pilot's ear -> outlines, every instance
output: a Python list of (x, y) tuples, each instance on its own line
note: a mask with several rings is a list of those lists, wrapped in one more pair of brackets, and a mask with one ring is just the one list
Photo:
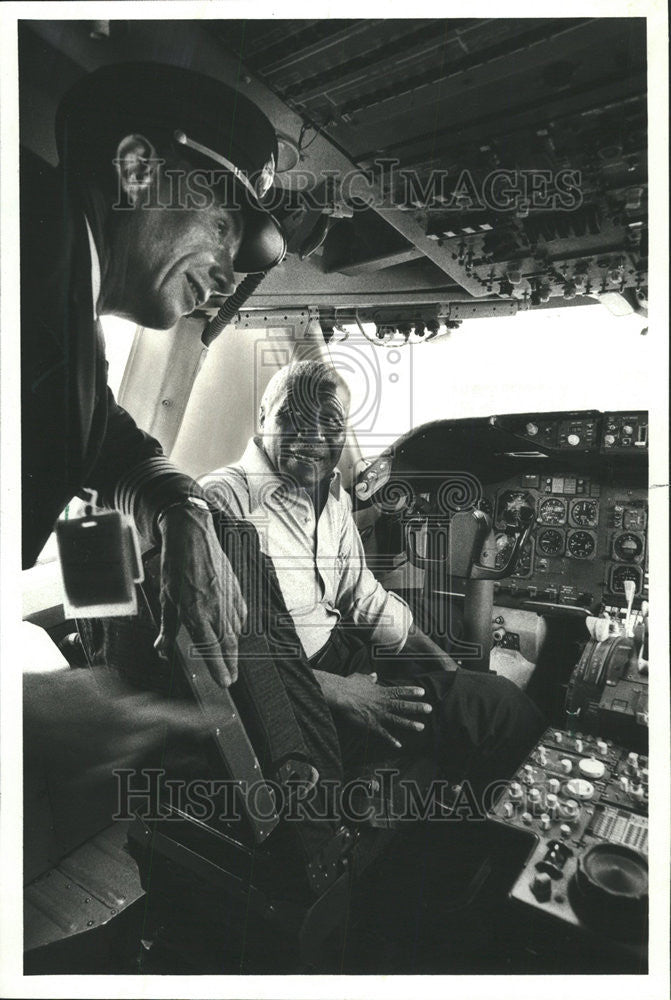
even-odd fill
[(120, 187), (131, 205), (136, 205), (140, 196), (150, 188), (155, 178), (159, 163), (154, 146), (146, 137), (140, 134), (130, 134), (123, 138), (118, 145), (115, 162)]

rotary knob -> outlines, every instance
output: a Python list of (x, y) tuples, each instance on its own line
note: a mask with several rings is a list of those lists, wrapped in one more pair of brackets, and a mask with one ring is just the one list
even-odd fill
[(594, 758), (584, 758), (579, 761), (579, 769), (582, 775), (592, 780), (597, 780), (604, 776), (606, 768), (604, 764)]
[(596, 744), (598, 752), (603, 755), (607, 754), (608, 747), (607, 743), (603, 740), (599, 739)]
[(622, 775), (619, 779), (619, 783), (620, 787), (625, 793), (629, 793), (629, 779), (626, 775)]
[(577, 801), (573, 799), (569, 799), (564, 803), (562, 812), (563, 812), (564, 817), (570, 821), (574, 821), (579, 817), (580, 807)]
[(515, 812), (515, 807), (513, 803), (509, 801), (506, 801), (503, 807), (503, 812), (504, 818), (508, 819), (512, 818)]
[(579, 435), (574, 433), (568, 434), (567, 440), (568, 444), (573, 447), (577, 447), (580, 443), (581, 440)]
[(583, 778), (575, 778), (567, 782), (567, 791), (576, 798), (582, 800), (588, 800), (592, 798), (594, 794), (594, 787), (592, 783)]
[(553, 734), (554, 741), (557, 743), (562, 743), (563, 741), (563, 734), (559, 731), (555, 731)]
[(527, 422), (525, 429), (527, 435), (532, 437), (537, 435), (539, 430), (538, 425), (532, 422)]
[(624, 435), (628, 436), (632, 436), (634, 431), (634, 430), (633, 426), (629, 425), (624, 425), (622, 429)]
[(523, 781), (527, 784), (533, 784), (534, 778), (534, 770), (531, 764), (525, 764), (523, 770), (524, 772), (523, 777)]
[(571, 827), (566, 823), (560, 825), (560, 834), (563, 839), (567, 839), (571, 836), (572, 832)]
[(540, 746), (538, 753), (539, 764), (544, 767), (548, 764), (548, 758), (547, 751), (544, 747)]
[(523, 790), (521, 785), (517, 782), (512, 782), (509, 788), (509, 796), (511, 800), (521, 800), (523, 794)]
[(533, 818), (530, 812), (525, 811), (521, 815), (522, 822), (526, 825), (531, 825)]
[(558, 798), (556, 794), (549, 793), (546, 798), (546, 806), (548, 814), (552, 817), (556, 817), (558, 810)]
[(552, 889), (552, 881), (550, 875), (545, 872), (541, 872), (535, 875), (531, 890), (534, 895), (539, 902), (545, 902), (550, 900)]
[(613, 434), (606, 434), (604, 438), (604, 442), (606, 446), (611, 447), (615, 444), (616, 439)]
[(550, 829), (552, 821), (550, 816), (546, 813), (542, 813), (540, 817), (540, 822), (541, 828), (545, 831)]
[(561, 786), (561, 782), (556, 778), (551, 778), (548, 782), (548, 791), (556, 797), (556, 796), (559, 791)]
[(572, 761), (568, 758), (564, 758), (560, 760), (559, 765), (562, 771), (566, 774), (571, 774), (573, 767)]
[(575, 741), (575, 747), (577, 752), (579, 753), (583, 753), (584, 749), (584, 743), (582, 739), (578, 738)]
[(541, 791), (537, 788), (531, 788), (528, 793), (528, 803), (533, 812), (538, 812), (541, 807)]

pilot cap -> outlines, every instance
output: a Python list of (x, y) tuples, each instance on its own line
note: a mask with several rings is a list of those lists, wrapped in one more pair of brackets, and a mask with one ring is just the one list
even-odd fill
[(134, 62), (105, 66), (80, 79), (61, 101), (56, 115), (56, 139), (61, 163), (66, 170), (100, 170), (113, 161), (118, 143), (123, 136), (134, 133), (146, 134), (153, 142), (173, 142), (175, 150), (199, 167), (213, 170), (233, 178), (236, 204), (242, 208), (245, 218), (244, 237), (234, 262), (235, 270), (240, 273), (257, 273), (273, 268), (283, 257), (287, 246), (280, 225), (263, 205), (263, 200), (272, 186), (277, 160), (277, 138), (271, 122), (254, 103), (233, 89), (211, 77), (185, 69), (160, 63)]

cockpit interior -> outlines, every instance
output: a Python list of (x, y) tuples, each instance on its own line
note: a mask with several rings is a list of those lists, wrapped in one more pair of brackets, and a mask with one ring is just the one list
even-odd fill
[[(647, 19), (641, 18), (125, 20), (121, 18), (107, 22), (22, 20), (18, 24), (21, 144), (26, 156), (54, 166), (53, 117), (67, 86), (98, 66), (145, 58), (189, 66), (240, 89), (263, 109), (279, 133), (273, 211), (287, 238), (287, 255), (265, 275), (241, 276), (233, 295), (213, 295), (165, 332), (103, 317), (110, 383), (118, 401), (176, 464), (195, 479), (236, 462), (257, 428), (259, 399), (273, 374), (295, 360), (316, 358), (333, 364), (351, 395), (350, 419), (340, 469), (368, 564), (378, 582), (407, 602), (418, 626), (463, 669), (505, 677), (527, 694), (547, 720), (542, 735), (500, 786), (481, 822), (394, 822), (392, 795), (372, 772), (361, 777), (364, 800), (381, 808), (353, 831), (363, 861), (348, 867), (351, 846), (325, 852), (305, 894), (292, 885), (269, 832), (251, 822), (244, 836), (174, 806), (171, 822), (140, 814), (112, 820), (107, 800), (26, 780), (24, 973), (169, 974), (215, 973), (484, 974), (647, 973), (648, 851), (649, 608), (655, 597), (649, 451), (655, 436), (650, 387), (661, 336), (648, 326)], [(54, 535), (33, 568), (23, 571), (23, 620), (47, 632), (70, 670), (87, 670), (85, 628), (65, 610)], [(235, 727), (235, 688), (211, 744), (219, 776), (235, 778), (255, 766), (252, 748)], [(152, 581), (152, 554), (144, 552), (144, 585)], [(189, 696), (202, 701), (204, 688), (194, 680)], [(85, 516), (74, 499), (68, 517)]]

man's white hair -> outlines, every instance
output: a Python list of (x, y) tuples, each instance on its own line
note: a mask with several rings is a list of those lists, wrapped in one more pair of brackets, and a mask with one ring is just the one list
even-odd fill
[(344, 390), (347, 405), (349, 401), (349, 390), (343, 378), (332, 365), (317, 359), (309, 359), (289, 363), (274, 374), (270, 380), (262, 396), (260, 407), (266, 414), (276, 405), (279, 399), (283, 398), (291, 391), (299, 401), (303, 401), (308, 406), (315, 404), (320, 390)]

